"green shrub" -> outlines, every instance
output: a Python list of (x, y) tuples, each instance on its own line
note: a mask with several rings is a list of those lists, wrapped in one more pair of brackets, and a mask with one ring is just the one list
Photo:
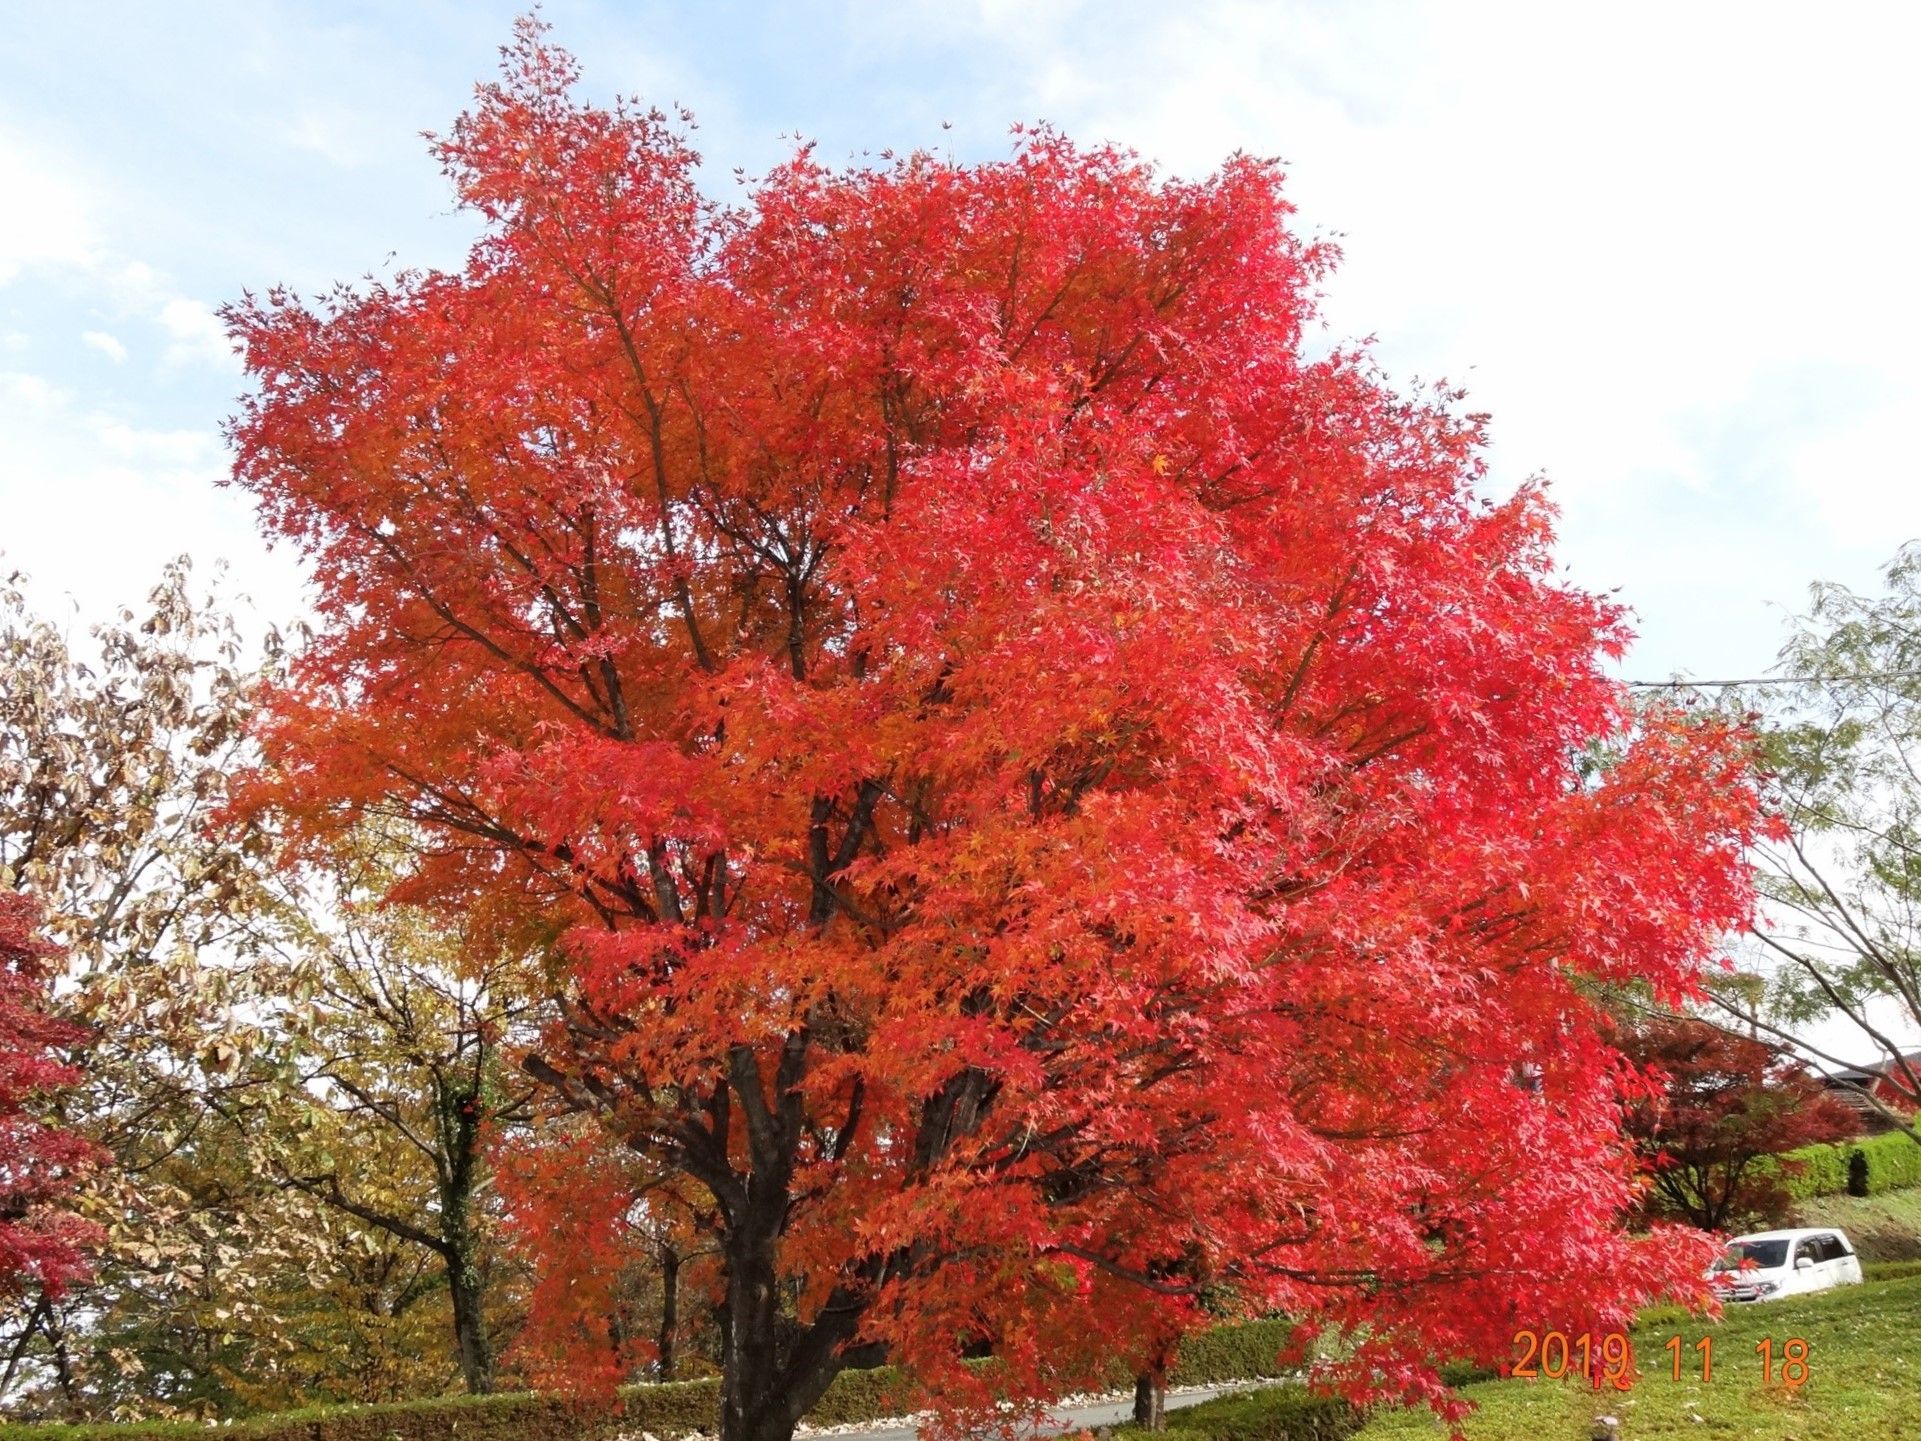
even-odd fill
[[(218, 1428), (218, 1435), (251, 1441), (436, 1441), (457, 1437), (461, 1441), (597, 1441), (629, 1424), (606, 1408), (557, 1397), (518, 1393), (498, 1396), (446, 1398), (375, 1406), (310, 1408), (235, 1423)], [(12, 1441), (176, 1441), (209, 1435), (207, 1426), (176, 1422), (126, 1425), (33, 1426), (15, 1425), (0, 1427), (0, 1436)]]
[(1293, 1369), (1281, 1366), (1276, 1359), (1293, 1335), (1293, 1324), (1280, 1318), (1212, 1328), (1183, 1338), (1167, 1378), (1170, 1385), (1212, 1385), (1237, 1380), (1278, 1377)]
[(1921, 1185), (1921, 1145), (1908, 1135), (1898, 1131), (1852, 1141), (1805, 1147), (1786, 1153), (1781, 1159), (1795, 1164), (1781, 1169), (1783, 1185), (1792, 1200), (1807, 1200), (1822, 1196), (1846, 1194), (1874, 1195)]
[(1854, 1143), (1845, 1142), (1804, 1147), (1787, 1153), (1779, 1159), (1792, 1164), (1775, 1166), (1781, 1173), (1783, 1187), (1791, 1200), (1804, 1200), (1819, 1196), (1844, 1193), (1847, 1187), (1849, 1166), (1848, 1159)]
[[(556, 1395), (524, 1393), (438, 1398), (396, 1404), (310, 1408), (235, 1421), (217, 1428), (219, 1436), (237, 1441), (606, 1441), (618, 1435), (650, 1432), (666, 1441), (694, 1430), (714, 1432), (718, 1421), (720, 1382), (709, 1379), (622, 1388), (619, 1408)], [(1285, 1321), (1271, 1320), (1219, 1327), (1183, 1340), (1169, 1379), (1174, 1384), (1209, 1384), (1279, 1375), (1275, 1358), (1292, 1331)], [(842, 1372), (807, 1417), (816, 1427), (849, 1424), (900, 1414), (914, 1404), (909, 1384), (900, 1370), (885, 1367)], [(209, 1427), (192, 1421), (85, 1425), (0, 1423), (0, 1441), (207, 1441)]]
[[(1317, 1395), (1299, 1386), (1280, 1386), (1246, 1394), (1220, 1398), (1177, 1412), (1169, 1418), (1168, 1430), (1158, 1434), (1164, 1441), (1342, 1441), (1358, 1432), (1366, 1422), (1366, 1415), (1344, 1400)], [(1125, 1426), (1117, 1429), (1114, 1436), (1132, 1441), (1146, 1441), (1155, 1434)]]
[(1862, 1264), (1864, 1279), (1871, 1282), (1880, 1282), (1906, 1279), (1921, 1276), (1921, 1260), (1903, 1260), (1904, 1261), (1869, 1262)]
[(879, 1367), (874, 1369), (842, 1371), (807, 1416), (808, 1424), (816, 1426), (842, 1425), (902, 1414), (915, 1406), (906, 1376), (895, 1367)]
[(1862, 1142), (1859, 1147), (1868, 1161), (1867, 1194), (1874, 1195), (1921, 1185), (1921, 1147), (1912, 1136), (1899, 1132), (1891, 1132)]
[(1498, 1378), (1500, 1374), (1499, 1369), (1464, 1360), (1444, 1364), (1439, 1369), (1439, 1377), (1445, 1385), (1454, 1389)]
[[(217, 1428), (217, 1435), (237, 1441), (597, 1441), (624, 1432), (650, 1431), (663, 1438), (717, 1427), (720, 1383), (711, 1380), (624, 1387), (619, 1408), (569, 1397), (526, 1393), (441, 1398), (379, 1405), (306, 1408), (234, 1422)], [(0, 1441), (206, 1441), (210, 1427), (181, 1421), (122, 1425), (0, 1425)]]

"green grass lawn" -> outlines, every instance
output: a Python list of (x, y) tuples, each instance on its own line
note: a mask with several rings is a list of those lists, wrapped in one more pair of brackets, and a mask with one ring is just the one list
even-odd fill
[[(1718, 1327), (1688, 1319), (1646, 1327), (1633, 1335), (1641, 1377), (1628, 1391), (1597, 1393), (1585, 1383), (1509, 1379), (1470, 1386), (1462, 1393), (1480, 1406), (1464, 1427), (1469, 1441), (1582, 1441), (1597, 1414), (1619, 1417), (1622, 1441), (1672, 1437), (1729, 1438), (1758, 1441), (1884, 1441), (1921, 1436), (1921, 1277), (1879, 1282), (1804, 1298), (1732, 1308)], [(1757, 1342), (1773, 1339), (1777, 1366), (1782, 1344), (1794, 1336), (1809, 1343), (1809, 1381), (1798, 1389), (1762, 1384)], [(1378, 1416), (1358, 1434), (1358, 1441), (1430, 1441), (1447, 1430), (1424, 1412)], [(1712, 1380), (1702, 1382), (1692, 1344), (1708, 1333), (1714, 1337)], [(1675, 1383), (1665, 1342), (1678, 1331), (1686, 1343), (1683, 1379)]]
[(1921, 1188), (1911, 1188), (1859, 1199), (1844, 1195), (1815, 1198), (1796, 1204), (1794, 1224), (1808, 1226), (1833, 1225), (1845, 1230), (1865, 1262), (1921, 1259)]

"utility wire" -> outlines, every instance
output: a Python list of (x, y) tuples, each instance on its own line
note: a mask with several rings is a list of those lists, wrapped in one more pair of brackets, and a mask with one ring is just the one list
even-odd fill
[(1812, 685), (1838, 682), (1868, 682), (1898, 680), (1921, 680), (1921, 672), (1871, 672), (1867, 673), (1801, 677), (1763, 677), (1727, 680), (1679, 680), (1657, 681), (1628, 680), (1623, 683), (1633, 689), (1705, 689), (1753, 686)]

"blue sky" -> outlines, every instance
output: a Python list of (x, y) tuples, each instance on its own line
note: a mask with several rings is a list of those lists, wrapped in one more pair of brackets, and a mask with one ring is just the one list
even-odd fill
[[(1287, 158), (1304, 227), (1341, 234), (1348, 257), (1329, 294), (1328, 323), (1341, 336), (1372, 334), (1391, 372), (1458, 380), (1494, 418), (1496, 488), (1545, 472), (1564, 510), (1562, 555), (1577, 581), (1620, 593), (1641, 615), (1631, 674), (1750, 675), (1772, 658), (1782, 615), (1818, 577), (1865, 585), (1898, 544), (1921, 533), (1921, 467), (1911, 435), (1921, 404), (1921, 296), (1911, 190), (1921, 93), (1911, 82), (1921, 6), (1188, 3), (621, 4), (550, 0), (543, 12), (583, 62), (589, 93), (631, 92), (693, 108), (716, 195), (810, 136), (828, 157), (929, 144), (963, 157), (1001, 154), (1012, 122), (1047, 118), (1078, 137), (1116, 139), (1189, 174), (1240, 148)], [(171, 553), (231, 561), (236, 583), (276, 618), (300, 604), (294, 557), (263, 550), (240, 498), (215, 488), (224, 460), (217, 429), (242, 381), (211, 316), (223, 300), (282, 281), (311, 291), (389, 264), (456, 264), (471, 226), (455, 213), (418, 133), (450, 123), (508, 35), (517, 4), (0, 3), (0, 549), (45, 606), (69, 596), (84, 618), (138, 597)]]

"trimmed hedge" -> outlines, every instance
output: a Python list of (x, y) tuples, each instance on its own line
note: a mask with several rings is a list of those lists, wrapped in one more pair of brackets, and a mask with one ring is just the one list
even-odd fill
[(1484, 1365), (1471, 1361), (1457, 1361), (1444, 1364), (1438, 1368), (1440, 1380), (1448, 1387), (1455, 1389), (1499, 1378), (1501, 1373), (1498, 1368)]
[[(1921, 1185), (1921, 1145), (1905, 1133), (1894, 1131), (1873, 1137), (1801, 1148), (1784, 1154), (1784, 1159), (1797, 1163), (1799, 1171), (1783, 1175), (1783, 1185), (1791, 1199), (1802, 1200), (1847, 1193), (1874, 1195)], [(1851, 1178), (1850, 1170), (1865, 1171), (1865, 1175)], [(1858, 1188), (1850, 1186), (1851, 1179), (1864, 1181)]]
[[(439, 1398), (391, 1404), (308, 1408), (236, 1421), (213, 1428), (192, 1421), (116, 1424), (0, 1423), (0, 1441), (206, 1441), (210, 1428), (237, 1441), (605, 1441), (617, 1435), (649, 1432), (668, 1441), (691, 1431), (715, 1431), (719, 1410), (720, 1382), (717, 1378), (622, 1387), (620, 1409), (557, 1395), (525, 1393)], [(1168, 1378), (1172, 1384), (1208, 1384), (1281, 1375), (1275, 1358), (1292, 1333), (1288, 1322), (1273, 1320), (1219, 1327), (1184, 1339)], [(815, 1427), (848, 1424), (897, 1415), (912, 1404), (907, 1378), (893, 1367), (841, 1372), (807, 1418)]]
[(1821, 1196), (1844, 1194), (1847, 1188), (1849, 1164), (1848, 1158), (1853, 1148), (1853, 1142), (1810, 1146), (1789, 1152), (1779, 1159), (1794, 1163), (1794, 1167), (1786, 1168), (1782, 1177), (1783, 1187), (1792, 1200), (1806, 1200)]
[(1288, 1373), (1275, 1359), (1291, 1340), (1294, 1328), (1291, 1322), (1279, 1318), (1220, 1327), (1187, 1336), (1181, 1342), (1167, 1378), (1170, 1385), (1210, 1385), (1239, 1380), (1277, 1377)]
[(1281, 1386), (1241, 1395), (1220, 1398), (1168, 1414), (1166, 1430), (1156, 1434), (1129, 1426), (1115, 1429), (1116, 1441), (1264, 1441), (1344, 1441), (1362, 1429), (1368, 1419), (1365, 1413), (1341, 1399), (1319, 1395), (1298, 1386)]
[(1862, 1268), (1865, 1281), (1874, 1282), (1901, 1280), (1921, 1276), (1921, 1260), (1905, 1260), (1901, 1261), (1871, 1262), (1864, 1263)]
[[(871, 1369), (842, 1371), (807, 1416), (808, 1424), (821, 1427), (861, 1422), (901, 1414), (913, 1406), (908, 1379), (897, 1367), (880, 1367)], [(648, 1427), (657, 1436), (668, 1436), (656, 1428)], [(706, 1429), (712, 1430), (714, 1425), (711, 1414)], [(718, 1406), (718, 1385), (716, 1381), (716, 1413)]]
[(1921, 1146), (1914, 1137), (1903, 1133), (1895, 1132), (1873, 1138), (1857, 1147), (1866, 1159), (1868, 1168), (1866, 1194), (1874, 1195), (1921, 1185)]
[(207, 1441), (210, 1432), (239, 1441), (601, 1441), (622, 1432), (648, 1431), (670, 1438), (692, 1430), (715, 1430), (719, 1406), (719, 1381), (707, 1380), (627, 1387), (622, 1390), (623, 1409), (556, 1395), (525, 1393), (437, 1398), (377, 1405), (305, 1408), (214, 1426), (190, 1422), (73, 1425), (14, 1423), (0, 1426), (0, 1441)]

